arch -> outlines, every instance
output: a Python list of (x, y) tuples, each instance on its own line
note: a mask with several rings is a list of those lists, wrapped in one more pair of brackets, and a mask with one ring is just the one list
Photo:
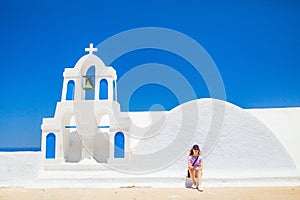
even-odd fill
[(74, 100), (75, 83), (73, 80), (69, 80), (71, 81), (68, 81), (67, 87), (66, 100)]
[(54, 159), (55, 157), (55, 153), (56, 141), (56, 137), (54, 133), (49, 133), (46, 137), (46, 159)]
[(124, 147), (125, 141), (124, 134), (122, 132), (118, 132), (115, 134), (114, 141), (114, 158), (124, 158)]
[[(93, 54), (86, 54), (79, 59), (75, 65), (74, 69), (77, 71), (78, 70), (80, 70), (85, 71), (88, 67), (88, 66), (84, 64), (89, 63), (91, 63), (96, 66), (97, 66), (97, 74), (101, 74), (101, 70), (102, 72), (105, 68), (105, 65), (103, 61), (97, 56)], [(99, 68), (99, 72), (98, 70)]]
[(99, 99), (102, 100), (107, 100), (108, 98), (108, 83), (106, 79), (102, 79), (100, 82), (100, 86)]
[[(93, 88), (94, 86), (95, 88), (95, 66), (90, 66), (92, 67), (89, 67), (86, 73), (85, 78), (84, 85), (87, 81), (89, 76), (90, 76)], [(85, 100), (94, 100), (95, 98), (95, 90), (85, 90)]]
[(79, 162), (81, 159), (82, 143), (79, 136), (77, 131), (72, 131), (74, 132), (70, 132), (69, 142), (69, 150), (65, 159), (66, 159), (67, 162)]

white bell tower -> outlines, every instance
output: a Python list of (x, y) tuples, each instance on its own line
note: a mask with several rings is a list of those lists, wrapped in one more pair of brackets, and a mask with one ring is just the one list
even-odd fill
[(64, 78), (61, 99), (57, 104), (54, 118), (43, 119), (42, 130), (42, 148), (47, 162), (79, 162), (82, 160), (93, 160), (100, 163), (113, 163), (117, 159), (119, 164), (123, 162), (127, 162), (129, 157), (129, 139), (127, 137), (130, 125), (130, 119), (120, 112), (120, 106), (117, 100), (117, 85), (116, 83), (117, 77), (115, 69), (109, 66), (105, 66), (102, 60), (94, 54), (98, 49), (91, 44), (85, 50), (87, 54), (81, 57), (73, 68), (65, 68), (63, 75)]

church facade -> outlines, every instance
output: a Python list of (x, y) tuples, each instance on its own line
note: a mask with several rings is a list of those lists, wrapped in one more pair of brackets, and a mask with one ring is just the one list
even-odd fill
[(57, 103), (54, 118), (44, 118), (41, 125), (42, 133), (41, 148), (46, 163), (80, 162), (84, 160), (100, 163), (107, 163), (112, 165), (127, 164), (130, 156), (128, 149), (129, 149), (129, 141), (128, 136), (130, 124), (130, 118), (120, 111), (120, 106), (117, 100), (117, 86), (116, 82), (117, 78), (116, 72), (111, 66), (106, 66), (100, 58), (92, 53), (98, 50), (90, 43), (90, 47), (85, 49), (88, 53), (79, 59), (74, 68), (65, 68), (63, 75), (64, 78), (62, 90), (61, 101)]

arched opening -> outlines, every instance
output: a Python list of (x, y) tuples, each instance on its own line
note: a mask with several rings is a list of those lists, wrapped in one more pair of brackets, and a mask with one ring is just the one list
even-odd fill
[(65, 124), (66, 131), (64, 135), (64, 144), (65, 158), (66, 162), (79, 162), (81, 159), (81, 153), (82, 147), (80, 138), (77, 131), (76, 120), (75, 115), (68, 115), (66, 119), (66, 126)]
[(104, 100), (108, 99), (108, 83), (106, 79), (102, 79), (100, 82), (100, 87), (99, 98), (100, 100)]
[(75, 83), (73, 80), (69, 80), (71, 81), (68, 81), (67, 87), (66, 100), (74, 100)]
[[(91, 82), (92, 87), (96, 87), (95, 86), (95, 66), (91, 66), (87, 71), (85, 77), (84, 85), (85, 84), (89, 81), (89, 77)], [(85, 100), (94, 100), (95, 98), (95, 92), (94, 88), (93, 89), (85, 90)]]
[(81, 158), (82, 142), (81, 141), (77, 131), (72, 131), (70, 134), (70, 143), (68, 155), (67, 154), (66, 161), (69, 162), (78, 162), (82, 159)]
[(125, 141), (124, 134), (122, 132), (118, 132), (115, 134), (114, 141), (114, 158), (124, 158), (124, 147)]
[(56, 141), (56, 137), (54, 133), (49, 133), (46, 137), (46, 158), (49, 159), (54, 159), (55, 157), (55, 151)]

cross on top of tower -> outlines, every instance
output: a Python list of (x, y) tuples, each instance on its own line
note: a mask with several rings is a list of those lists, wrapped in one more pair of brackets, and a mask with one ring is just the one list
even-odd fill
[(88, 52), (90, 53), (88, 54), (92, 54), (92, 53), (97, 51), (98, 49), (93, 47), (93, 43), (90, 43), (90, 44), (89, 48), (85, 48), (85, 51)]

